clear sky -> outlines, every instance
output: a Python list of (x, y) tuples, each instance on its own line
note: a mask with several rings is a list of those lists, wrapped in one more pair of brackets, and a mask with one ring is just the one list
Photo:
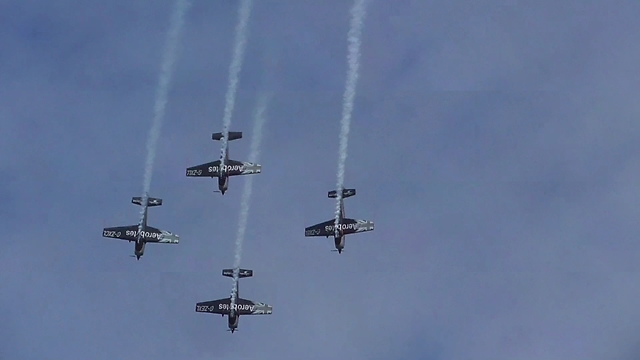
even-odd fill
[(262, 145), (262, 173), (255, 176), (241, 267), (254, 270), (254, 277), (241, 280), (240, 296), (274, 306), (272, 316), (241, 317), (237, 334), (227, 333), (226, 317), (195, 313), (195, 303), (230, 296), (231, 280), (221, 276), (221, 270), (232, 266), (240, 197), (246, 178), (232, 177), (227, 195), (215, 194), (216, 180), (185, 178), (185, 167), (217, 159), (221, 150), (210, 134), (221, 130), (238, 1), (193, 0), (180, 42), (151, 184), (151, 196), (163, 198), (163, 206), (149, 209), (149, 224), (181, 235), (180, 245), (149, 244), (141, 261), (130, 258), (134, 244), (101, 237), (102, 227), (136, 224), (139, 212), (130, 197), (141, 195), (146, 149), (163, 49), (174, 1), (10, 0), (0, 3), (0, 223), (4, 234), (0, 254), (0, 360), (83, 359), (444, 359), (633, 360), (639, 357), (640, 289), (638, 226), (640, 147), (638, 47), (640, 2), (611, 0), (461, 1), (375, 0), (370, 3), (364, 26), (360, 74), (349, 142), (345, 186), (357, 189), (357, 196), (345, 200), (347, 216), (375, 221), (375, 231), (347, 237), (345, 254), (332, 253), (332, 239), (304, 237), (304, 227), (332, 218), (335, 204), (326, 194), (335, 187), (351, 0), (257, 0), (249, 22), (250, 31), (230, 130), (245, 132), (244, 138), (230, 143), (230, 158), (246, 161), (250, 148), (254, 107), (261, 91), (272, 91)]

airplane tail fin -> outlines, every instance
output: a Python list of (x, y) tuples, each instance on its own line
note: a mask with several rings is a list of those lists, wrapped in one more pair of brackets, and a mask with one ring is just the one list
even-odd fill
[[(346, 198), (357, 195), (356, 194), (356, 189), (348, 189), (344, 188), (342, 192), (342, 197), (343, 199)], [(338, 192), (335, 190), (328, 192), (328, 197), (331, 198), (337, 198)]]
[[(231, 130), (228, 134), (228, 141), (230, 141), (242, 138), (243, 134), (242, 132), (231, 132)], [(219, 132), (217, 133), (213, 133), (212, 136), (212, 140), (218, 140), (218, 141), (223, 139), (223, 133)]]
[[(158, 198), (148, 197), (147, 201), (147, 205), (148, 207), (161, 206), (162, 204), (162, 199)], [(132, 203), (138, 205), (142, 206), (142, 197), (132, 197)]]
[[(252, 277), (253, 273), (253, 270), (243, 269), (239, 269), (238, 274), (238, 278), (241, 278)], [(235, 269), (223, 269), (222, 274), (224, 276), (233, 278), (233, 270)]]

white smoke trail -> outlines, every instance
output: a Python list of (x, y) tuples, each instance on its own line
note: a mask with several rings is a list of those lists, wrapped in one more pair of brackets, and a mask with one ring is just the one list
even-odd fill
[[(252, 193), (252, 184), (254, 176), (249, 175), (246, 180), (241, 199), (241, 206), (238, 227), (237, 235), (235, 243), (235, 255), (233, 269), (233, 285), (231, 297), (232, 308), (236, 301), (238, 277), (242, 251), (242, 247), (246, 229), (250, 205), (250, 200)], [(254, 124), (249, 158), (248, 161), (256, 164), (259, 160), (263, 126), (266, 120), (265, 114), (269, 101), (269, 94), (261, 94), (254, 114)]]
[(162, 121), (164, 117), (170, 83), (172, 78), (173, 68), (177, 55), (177, 48), (184, 22), (185, 15), (191, 4), (188, 0), (177, 0), (171, 21), (170, 27), (165, 44), (161, 69), (154, 108), (154, 115), (147, 143), (147, 156), (145, 166), (143, 185), (142, 207), (140, 215), (141, 219), (138, 230), (142, 232), (142, 222), (147, 204), (152, 177), (158, 139), (161, 131)]
[(341, 123), (339, 155), (337, 177), (337, 198), (334, 230), (338, 227), (340, 211), (340, 204), (342, 200), (342, 192), (344, 185), (345, 166), (347, 155), (347, 149), (351, 118), (353, 108), (357, 82), (359, 73), (359, 61), (362, 29), (366, 13), (365, 0), (355, 0), (354, 4), (351, 10), (351, 19), (350, 28), (348, 34), (348, 69), (345, 90), (343, 98), (343, 109)]
[(241, 0), (239, 8), (238, 21), (235, 31), (236, 31), (232, 59), (229, 69), (229, 81), (225, 101), (225, 105), (223, 121), (221, 157), (223, 160), (226, 155), (229, 128), (231, 123), (231, 119), (235, 103), (235, 99), (236, 95), (239, 78), (239, 74), (241, 69), (248, 35), (248, 21), (250, 16), (252, 5), (252, 0)]

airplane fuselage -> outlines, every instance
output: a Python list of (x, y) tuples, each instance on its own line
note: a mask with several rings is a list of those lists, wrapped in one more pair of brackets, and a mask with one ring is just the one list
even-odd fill
[(134, 252), (135, 257), (139, 260), (141, 256), (143, 256), (146, 243), (143, 237), (143, 233), (146, 229), (147, 225), (148, 211), (148, 206), (145, 206), (144, 209), (142, 221), (139, 225), (139, 231), (137, 235), (137, 239), (135, 243)]
[(220, 162), (220, 167), (218, 179), (218, 186), (222, 196), (228, 190), (229, 177), (226, 173), (225, 169), (226, 169), (225, 165), (228, 163), (229, 155), (229, 148), (227, 142), (225, 149), (225, 154), (223, 158), (221, 155)]
[[(237, 329), (239, 322), (239, 316), (240, 316), (237, 312), (232, 309), (231, 308), (228, 319), (228, 325), (229, 329), (233, 334), (236, 329)], [(239, 298), (239, 286), (238, 282), (235, 282), (235, 287), (232, 291), (231, 298), (235, 298), (236, 304), (237, 306), (237, 302)]]
[(235, 314), (231, 315), (231, 313), (228, 317), (228, 325), (229, 329), (232, 333), (237, 329), (239, 322), (239, 315)]
[(218, 188), (222, 195), (227, 191), (228, 187), (229, 177), (221, 173), (219, 177), (218, 178)]
[[(334, 233), (334, 239), (335, 247), (337, 250), (340, 255), (345, 246), (345, 237), (343, 233), (340, 229), (339, 227), (335, 226)], [(339, 220), (338, 224), (342, 224), (343, 220), (345, 216), (344, 205), (344, 199), (340, 197), (340, 205)]]
[(135, 244), (134, 253), (138, 260), (139, 260), (141, 256), (143, 256), (146, 243), (146, 241), (139, 239)]
[(341, 253), (345, 246), (345, 239), (344, 235), (340, 235), (335, 237), (334, 238), (335, 248), (337, 249), (338, 253)]

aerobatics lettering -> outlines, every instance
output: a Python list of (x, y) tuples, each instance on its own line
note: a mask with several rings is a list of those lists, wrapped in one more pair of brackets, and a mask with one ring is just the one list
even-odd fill
[(202, 174), (202, 169), (187, 169), (187, 176), (198, 176)]
[[(244, 166), (242, 165), (223, 165), (221, 166), (223, 171), (239, 171), (243, 170)], [(219, 166), (211, 166), (208, 168), (209, 172), (219, 172)]]
[[(162, 234), (160, 233), (144, 231), (141, 231), (140, 234), (142, 238), (159, 239), (160, 239)], [(137, 237), (139, 231), (135, 230), (127, 230), (126, 232), (126, 236)]]
[(104, 230), (103, 233), (103, 237), (106, 237), (117, 238), (121, 236), (121, 232), (119, 231), (110, 231)]
[(233, 306), (229, 306), (231, 305), (226, 303), (221, 303), (217, 306), (219, 310), (229, 310), (230, 308), (234, 310), (244, 310), (253, 311), (254, 307), (254, 305), (242, 304), (233, 304)]
[[(349, 224), (338, 224), (337, 227), (338, 230), (355, 230), (358, 228), (357, 224), (353, 223)], [(325, 227), (325, 231), (329, 232), (333, 231), (334, 227), (334, 225), (328, 225), (326, 226)]]

